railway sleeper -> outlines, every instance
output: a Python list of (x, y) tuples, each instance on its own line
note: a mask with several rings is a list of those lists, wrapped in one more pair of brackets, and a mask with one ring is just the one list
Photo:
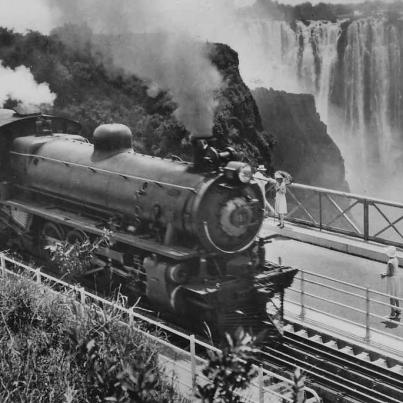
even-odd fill
[(401, 382), (403, 382), (403, 358), (388, 353), (384, 351), (376, 350), (370, 346), (365, 346), (361, 344), (356, 344), (352, 341), (341, 337), (337, 337), (328, 334), (323, 331), (319, 331), (294, 323), (287, 322), (284, 326), (285, 333), (299, 338), (308, 340), (312, 345), (323, 346), (338, 354), (351, 356), (356, 358), (358, 363), (364, 362), (373, 365), (374, 369), (378, 367), (380, 371), (388, 372), (390, 376), (401, 375)]
[(367, 386), (361, 382), (359, 374), (353, 376), (354, 380), (350, 380), (346, 375), (353, 372), (348, 367), (344, 370), (342, 375), (336, 373), (333, 368), (325, 368), (329, 365), (324, 365), (327, 361), (323, 359), (318, 360), (315, 365), (307, 361), (306, 356), (304, 357), (305, 352), (299, 351), (302, 357), (298, 357), (298, 349), (287, 352), (266, 348), (265, 353), (269, 358), (267, 362), (274, 363), (281, 366), (288, 365), (292, 372), (296, 366), (304, 370), (307, 376), (308, 384), (316, 390), (326, 401), (337, 402), (348, 402), (383, 403), (387, 402), (394, 403), (400, 403), (402, 400), (402, 393), (396, 399), (389, 390), (384, 393), (373, 389), (373, 383)]

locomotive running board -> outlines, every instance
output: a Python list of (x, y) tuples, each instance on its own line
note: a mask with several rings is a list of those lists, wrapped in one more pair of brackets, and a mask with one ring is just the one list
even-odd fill
[[(59, 209), (53, 205), (46, 205), (41, 203), (33, 202), (28, 203), (18, 200), (10, 200), (6, 201), (1, 201), (0, 205), (7, 206), (13, 208), (17, 208), (29, 213), (59, 224), (67, 225), (95, 235), (103, 235), (103, 228), (100, 229), (101, 222), (92, 219), (84, 216), (77, 216), (76, 214), (64, 211)], [(115, 231), (112, 236), (113, 240), (154, 253), (176, 260), (185, 260), (197, 257), (199, 253), (195, 250), (173, 246), (169, 246), (163, 245), (153, 240), (143, 238), (138, 235), (133, 235), (118, 231)]]

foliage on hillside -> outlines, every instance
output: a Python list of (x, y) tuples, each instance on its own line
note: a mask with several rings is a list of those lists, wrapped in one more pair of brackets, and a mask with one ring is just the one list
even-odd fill
[(120, 315), (113, 311), (103, 311), (93, 306), (87, 306), (85, 310), (78, 309), (68, 298), (57, 296), (46, 289), (26, 280), (21, 279), (2, 278), (0, 288), (0, 402), (106, 402), (161, 402), (182, 401), (171, 386), (171, 381), (163, 378), (157, 365), (157, 348), (151, 341), (138, 332), (119, 323)]
[[(128, 75), (115, 67), (105, 54), (100, 54), (98, 47), (101, 39), (93, 35), (86, 27), (67, 25), (53, 31), (48, 37), (36, 32), (28, 32), (25, 36), (0, 27), (0, 58), (5, 66), (14, 68), (20, 65), (29, 66), (37, 82), (47, 82), (57, 97), (54, 105), (53, 112), (76, 120), (83, 124), (84, 134), (90, 138), (95, 127), (101, 123), (118, 122), (128, 125), (132, 130), (134, 148), (139, 151), (162, 157), (174, 154), (189, 160), (191, 156), (191, 150), (186, 129), (172, 114), (176, 108), (168, 93), (163, 92), (153, 98), (147, 95), (147, 84), (133, 75)], [(270, 168), (271, 137), (263, 134), (259, 114), (250, 91), (243, 82), (239, 73), (237, 54), (225, 45), (211, 44), (211, 58), (223, 75), (227, 87), (217, 94), (218, 106), (213, 131), (220, 145), (231, 145), (241, 152), (244, 158), (254, 163), (263, 162)]]

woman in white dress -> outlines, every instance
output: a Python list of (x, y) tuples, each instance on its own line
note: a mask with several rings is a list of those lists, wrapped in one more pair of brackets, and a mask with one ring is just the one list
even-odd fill
[(284, 228), (284, 218), (287, 213), (286, 190), (286, 185), (284, 176), (276, 172), (275, 175), (276, 184), (275, 187), (276, 192), (275, 203), (275, 212), (279, 219), (279, 224), (277, 225), (281, 228)]
[(381, 278), (386, 278), (386, 292), (390, 297), (391, 312), (390, 317), (392, 319), (396, 319), (399, 317), (400, 313), (399, 301), (401, 284), (400, 286), (399, 265), (396, 248), (393, 246), (389, 246), (385, 251), (388, 258), (387, 265), (385, 273), (381, 274)]

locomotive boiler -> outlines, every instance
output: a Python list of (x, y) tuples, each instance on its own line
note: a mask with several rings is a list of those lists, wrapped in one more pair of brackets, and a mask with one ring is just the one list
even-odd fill
[(104, 228), (111, 228), (113, 241), (110, 247), (102, 247), (97, 251), (99, 268), (107, 267), (133, 295), (142, 297), (155, 309), (190, 326), (196, 327), (206, 323), (217, 334), (232, 330), (240, 325), (256, 328), (264, 323), (275, 326), (266, 306), (269, 300), (291, 283), (296, 270), (270, 265), (265, 261), (263, 241), (256, 238), (263, 220), (264, 198), (259, 186), (253, 181), (252, 168), (239, 160), (231, 148), (221, 151), (216, 150), (204, 139), (193, 139), (194, 158), (192, 164), (175, 158), (163, 159), (135, 152), (132, 148), (132, 136), (129, 128), (119, 124), (101, 125), (94, 131), (92, 144), (79, 134), (80, 128), (76, 122), (54, 116), (32, 115), (18, 115), (12, 111), (4, 110), (0, 112), (0, 162), (1, 174), (0, 197), (0, 230), (8, 236), (9, 242), (18, 243), (19, 247), (33, 251), (43, 250), (47, 243), (65, 239), (72, 243), (88, 238), (93, 239), (101, 234)]

